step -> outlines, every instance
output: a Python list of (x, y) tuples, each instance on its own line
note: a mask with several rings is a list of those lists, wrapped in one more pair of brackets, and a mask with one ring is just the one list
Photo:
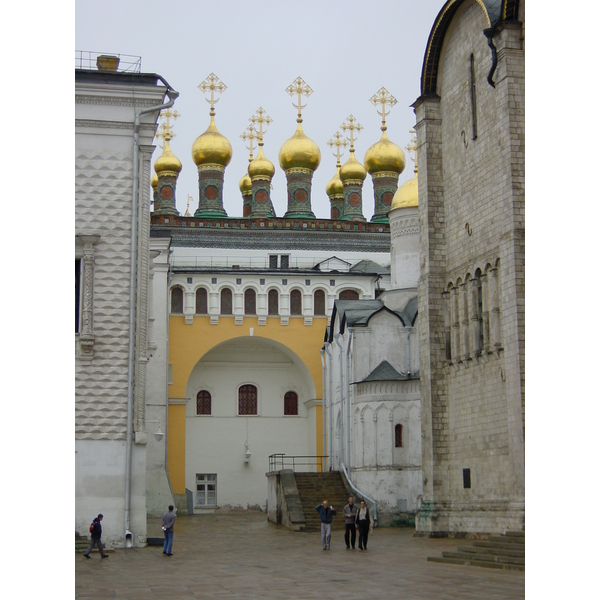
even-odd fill
[(525, 541), (524, 536), (507, 536), (503, 535), (499, 536), (495, 535), (493, 536), (489, 536), (487, 540), (489, 542), (504, 544), (508, 544), (523, 545), (524, 547)]
[(449, 564), (466, 565), (488, 568), (492, 568), (508, 570), (515, 570), (524, 571), (525, 569), (524, 565), (518, 565), (481, 561), (475, 560), (467, 561), (460, 559), (452, 558), (428, 557), (427, 560), (433, 562)]
[(445, 558), (455, 558), (467, 561), (472, 561), (493, 562), (505, 564), (511, 564), (524, 565), (525, 561), (524, 557), (516, 557), (492, 555), (488, 555), (468, 552), (459, 550), (455, 552), (443, 551), (441, 555)]
[(524, 544), (504, 543), (497, 542), (486, 540), (488, 541), (477, 541), (473, 542), (473, 547), (479, 548), (483, 548), (503, 550), (513, 550), (524, 549)]
[(462, 548), (459, 550), (476, 554), (494, 554), (504, 556), (511, 556), (515, 557), (524, 558), (525, 556), (525, 550), (518, 549), (490, 548), (486, 548), (477, 547), (473, 548)]

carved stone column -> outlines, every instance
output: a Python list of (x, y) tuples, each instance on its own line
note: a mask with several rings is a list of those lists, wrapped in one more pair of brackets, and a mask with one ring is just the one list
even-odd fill
[(469, 321), (468, 298), (468, 294), (467, 281), (460, 284), (460, 307), (461, 327), (462, 355), (463, 361), (467, 361), (470, 357), (469, 346)]
[(488, 277), (487, 273), (481, 274), (482, 296), (482, 312), (483, 334), (483, 341), (482, 354), (485, 355), (489, 352), (490, 336), (489, 315), (488, 282)]
[(480, 339), (480, 328), (478, 298), (479, 289), (478, 284), (478, 279), (474, 277), (469, 282), (468, 298), (469, 302), (470, 338), (470, 342), (471, 358), (476, 358), (481, 354)]
[(451, 314), (452, 332), (451, 341), (452, 345), (451, 350), (452, 358), (454, 363), (460, 362), (461, 358), (460, 343), (460, 318), (459, 303), (458, 288), (454, 286), (451, 292)]
[(444, 334), (446, 354), (446, 361), (452, 361), (451, 342), (451, 316), (450, 293), (446, 291), (442, 294), (444, 301)]
[(94, 266), (94, 246), (100, 238), (100, 235), (78, 235), (77, 238), (83, 246), (83, 256), (81, 262), (82, 267), (81, 278), (83, 283), (81, 297), (81, 329), (79, 333), (79, 346), (82, 358), (93, 358), (93, 349), (95, 338), (93, 324), (93, 300)]
[(499, 302), (498, 277), (498, 268), (492, 268), (489, 273), (491, 277), (490, 282), (490, 290), (491, 294), (490, 303), (491, 312), (490, 325), (492, 350), (496, 352), (500, 349), (501, 345), (500, 336), (500, 325)]

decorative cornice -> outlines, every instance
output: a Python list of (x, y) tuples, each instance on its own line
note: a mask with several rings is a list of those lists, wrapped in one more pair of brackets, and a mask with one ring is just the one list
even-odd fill
[(116, 98), (113, 96), (106, 96), (90, 95), (76, 94), (75, 99), (75, 104), (87, 104), (113, 106), (122, 106), (140, 108), (148, 108), (156, 105), (156, 101), (153, 99), (141, 99), (138, 97), (130, 97)]
[[(99, 120), (83, 119), (75, 119), (75, 127), (90, 128), (100, 128), (123, 129), (133, 131), (133, 122)], [(140, 123), (140, 129), (154, 132), (156, 128), (155, 124), (149, 123)]]

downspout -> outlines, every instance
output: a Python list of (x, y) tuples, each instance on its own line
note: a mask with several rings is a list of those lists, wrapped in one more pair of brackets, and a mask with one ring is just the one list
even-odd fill
[(372, 505), (373, 513), (374, 526), (377, 526), (377, 506), (376, 501), (365, 494), (358, 489), (353, 483), (350, 478), (349, 473), (346, 469), (345, 465), (342, 464), (342, 470), (350, 488), (357, 497), (364, 499)]
[[(326, 454), (326, 392), (325, 383), (326, 379), (325, 374), (325, 369), (324, 350), (323, 348), (319, 350), (320, 354), (322, 367), (322, 456)], [(321, 468), (322, 472), (326, 472), (326, 464), (321, 463)]]
[(349, 364), (350, 360), (350, 350), (353, 338), (353, 328), (348, 327), (348, 339), (346, 351), (346, 409), (347, 413), (346, 434), (347, 442), (346, 446), (347, 454), (347, 459), (346, 464), (349, 472), (351, 468), (351, 418), (350, 385), (349, 381), (350, 377), (350, 368)]
[(125, 548), (133, 547), (133, 535), (130, 529), (132, 459), (133, 437), (133, 401), (135, 366), (135, 332), (137, 299), (136, 294), (137, 250), (137, 217), (139, 178), (140, 174), (139, 161), (139, 136), (140, 118), (142, 114), (159, 111), (172, 107), (179, 94), (161, 76), (157, 75), (158, 79), (164, 83), (167, 89), (166, 94), (169, 98), (168, 102), (141, 110), (136, 112), (134, 122), (133, 157), (133, 180), (131, 226), (131, 246), (129, 320), (128, 382), (127, 395), (126, 463), (125, 486)]
[(412, 327), (408, 327), (407, 329), (406, 327), (407, 335), (407, 355), (408, 359), (407, 368), (407, 374), (410, 379), (411, 371), (411, 363), (410, 342), (410, 335)]
[(336, 333), (334, 336), (335, 342), (339, 349), (340, 387), (340, 429), (341, 427), (340, 436), (341, 444), (339, 461), (341, 465), (344, 461), (344, 425), (343, 402), (344, 389), (343, 382), (343, 348), (339, 341), (340, 334)]
[(332, 411), (332, 404), (333, 400), (332, 396), (333, 386), (332, 361), (332, 354), (330, 350), (331, 343), (325, 343), (325, 351), (329, 360), (328, 375), (329, 382), (328, 387), (328, 431), (329, 429), (328, 438), (328, 470), (332, 470), (332, 446), (333, 434)]

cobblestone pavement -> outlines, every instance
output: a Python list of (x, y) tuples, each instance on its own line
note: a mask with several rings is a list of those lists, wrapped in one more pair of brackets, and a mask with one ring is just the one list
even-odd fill
[[(322, 551), (319, 533), (293, 533), (284, 527), (268, 523), (265, 513), (257, 511), (230, 511), (207, 515), (181, 516), (176, 522), (172, 557), (164, 556), (159, 546), (112, 551), (109, 559), (102, 560), (95, 549), (89, 561), (75, 553), (75, 597), (82, 600), (108, 598), (135, 600), (178, 600), (199, 598), (244, 599), (320, 599), (327, 598), (362, 599), (399, 598), (403, 600), (494, 599), (516, 600), (525, 597), (525, 574), (521, 572), (427, 562), (427, 556), (441, 556), (441, 552), (473, 543), (467, 540), (414, 538), (412, 528), (378, 528), (369, 539), (369, 551), (346, 551), (342, 531), (333, 531), (331, 551)], [(148, 521), (148, 536), (158, 537), (162, 535), (159, 520)]]

